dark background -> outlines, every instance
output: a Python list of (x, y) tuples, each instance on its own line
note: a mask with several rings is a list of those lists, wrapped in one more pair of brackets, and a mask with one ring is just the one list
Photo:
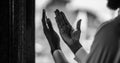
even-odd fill
[(1, 0), (0, 3), (0, 38), (1, 36), (0, 41), (0, 59), (1, 57), (0, 63), (35, 63), (35, 59), (34, 46), (34, 30), (35, 32), (34, 28), (35, 24), (34, 26), (34, 11), (35, 5), (34, 0)]

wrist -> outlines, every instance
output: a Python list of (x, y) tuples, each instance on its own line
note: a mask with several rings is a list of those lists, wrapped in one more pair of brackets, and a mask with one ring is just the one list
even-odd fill
[(69, 63), (64, 55), (65, 54), (61, 51), (63, 50), (58, 50), (60, 49), (54, 51), (52, 56), (53, 56), (55, 63)]
[(70, 48), (74, 54), (83, 46), (79, 43), (79, 39), (78, 41), (73, 41), (73, 43), (70, 47)]
[(52, 53), (56, 50), (61, 50), (60, 43), (58, 42), (54, 43), (56, 42), (52, 42), (50, 46), (51, 50), (51, 54), (54, 54)]
[(57, 50), (62, 50), (60, 48), (58, 49), (51, 50), (51, 54), (53, 55), (53, 53)]

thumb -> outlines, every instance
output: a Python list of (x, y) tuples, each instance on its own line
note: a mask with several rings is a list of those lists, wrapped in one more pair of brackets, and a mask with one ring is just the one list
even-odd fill
[(81, 18), (77, 23), (76, 28), (79, 32), (80, 30), (81, 22)]

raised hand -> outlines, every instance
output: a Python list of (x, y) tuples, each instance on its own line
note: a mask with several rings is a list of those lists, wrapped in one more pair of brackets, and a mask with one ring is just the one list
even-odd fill
[(81, 46), (81, 44), (79, 42), (81, 32), (80, 27), (81, 20), (80, 19), (77, 23), (77, 27), (76, 30), (74, 29), (73, 28), (70, 24), (66, 18), (66, 17), (62, 11), (59, 11), (58, 8), (55, 12), (56, 16), (55, 18), (59, 29), (60, 34), (65, 43), (69, 46), (73, 53), (77, 53), (76, 52)]
[(58, 35), (54, 30), (52, 26), (51, 22), (49, 18), (47, 18), (45, 10), (43, 10), (42, 18), (43, 30), (46, 37), (48, 41), (51, 48), (51, 53), (53, 54), (54, 51), (58, 49), (60, 49), (60, 39)]

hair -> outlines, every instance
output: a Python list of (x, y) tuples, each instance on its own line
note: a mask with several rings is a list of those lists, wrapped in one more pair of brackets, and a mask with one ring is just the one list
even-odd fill
[(120, 6), (120, 0), (108, 0), (107, 6), (111, 9), (114, 10), (118, 9)]

